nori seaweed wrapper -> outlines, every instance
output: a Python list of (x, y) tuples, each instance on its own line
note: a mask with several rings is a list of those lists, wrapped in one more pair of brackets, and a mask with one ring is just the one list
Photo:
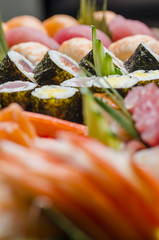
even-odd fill
[(65, 80), (75, 77), (81, 74), (82, 72), (77, 62), (74, 61), (74, 60), (67, 56), (57, 51), (51, 50), (49, 50), (45, 55), (41, 61), (36, 67), (34, 70), (34, 77), (38, 84), (42, 86), (43, 85), (58, 85)]
[(91, 50), (83, 59), (79, 61), (79, 65), (93, 75), (96, 75), (96, 73), (94, 69), (90, 66), (89, 62), (93, 64), (94, 65), (93, 50)]
[(134, 53), (128, 58), (124, 64), (125, 67), (129, 73), (139, 70), (147, 70), (145, 71), (154, 70), (159, 70), (159, 55), (158, 55), (148, 46), (144, 43), (141, 43), (136, 49)]
[(0, 65), (0, 84), (4, 83), (8, 81), (20, 80), (25, 81), (29, 81), (34, 82), (33, 73), (33, 69), (34, 67), (30, 61), (20, 54), (12, 50), (10, 50), (2, 61)]
[[(31, 93), (32, 111), (39, 113), (45, 114), (51, 116), (70, 121), (80, 123), (82, 123), (82, 101), (80, 92), (76, 89), (75, 93), (72, 96), (64, 98), (59, 98), (53, 97), (43, 98), (42, 96), (38, 96), (37, 93), (38, 92), (40, 88), (37, 89)], [(53, 86), (45, 86), (41, 87), (41, 88), (50, 89), (49, 87), (53, 88), (54, 90), (55, 85)], [(71, 89), (73, 88), (66, 88), (58, 86), (56, 86), (62, 89)]]
[[(31, 109), (31, 102), (30, 97), (31, 99), (31, 92), (38, 86), (34, 83), (21, 81), (15, 81), (11, 82), (7, 82), (3, 84), (0, 85), (0, 96), (2, 108), (7, 107), (10, 103), (15, 102), (21, 105), (22, 109), (30, 111)], [(8, 87), (8, 92), (7, 90)]]

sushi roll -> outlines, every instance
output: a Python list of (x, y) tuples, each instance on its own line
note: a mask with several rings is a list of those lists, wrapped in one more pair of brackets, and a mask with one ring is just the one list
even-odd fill
[(24, 110), (31, 110), (30, 105), (31, 107), (31, 103), (30, 99), (31, 93), (37, 86), (37, 84), (31, 82), (25, 81), (13, 81), (11, 82), (7, 82), (3, 84), (0, 85), (0, 94), (1, 104), (3, 108), (9, 105), (10, 103), (15, 102), (19, 104), (23, 107)]
[(131, 87), (136, 86), (138, 83), (138, 79), (134, 77), (127, 75), (111, 75), (107, 77), (98, 77), (94, 76), (90, 77), (86, 77), (74, 78), (67, 80), (62, 83), (61, 82), (61, 86), (66, 87), (74, 87), (79, 89), (85, 87), (89, 88), (93, 93), (103, 93), (105, 88), (107, 89), (114, 88), (118, 91), (124, 96), (125, 96), (128, 91)]
[(82, 74), (82, 71), (79, 66), (78, 63), (71, 58), (66, 55), (54, 50), (49, 50), (45, 55), (41, 62), (38, 64), (34, 70), (34, 77), (39, 85), (58, 85), (65, 80), (75, 77), (80, 76), (78, 75)]
[(32, 108), (34, 112), (40, 113), (48, 115), (62, 119), (80, 123), (82, 120), (81, 101), (81, 97), (79, 91), (75, 88), (63, 87), (55, 85), (46, 85), (35, 89), (31, 94)]
[(99, 78), (95, 76), (91, 76), (93, 77), (82, 77), (74, 78), (66, 80), (63, 82), (61, 84), (62, 87), (73, 87), (78, 89), (79, 91), (82, 88), (86, 87), (90, 89), (93, 92), (103, 92), (102, 88), (100, 86), (99, 88), (94, 86), (95, 83)]
[(134, 53), (128, 58), (124, 64), (124, 65), (128, 72), (129, 73), (139, 70), (147, 70), (145, 71), (154, 70), (159, 70), (159, 55), (154, 52), (146, 43), (141, 43), (136, 49)]
[(134, 77), (138, 79), (138, 85), (143, 85), (147, 84), (151, 82), (153, 82), (158, 85), (159, 85), (159, 70), (151, 70), (149, 71), (140, 70), (133, 72), (128, 75)]
[(23, 56), (17, 52), (13, 50), (9, 50), (6, 56), (2, 61), (0, 67), (0, 83), (4, 83), (8, 81), (20, 80), (24, 81), (28, 81), (35, 82), (34, 77), (33, 70), (35, 66), (27, 59)]
[(137, 78), (126, 75), (109, 75), (111, 76), (100, 78), (98, 78), (96, 82), (93, 84), (94, 86), (95, 87), (103, 89), (106, 88), (106, 89), (110, 89), (111, 87), (116, 89), (124, 98), (130, 89), (138, 84), (138, 80)]

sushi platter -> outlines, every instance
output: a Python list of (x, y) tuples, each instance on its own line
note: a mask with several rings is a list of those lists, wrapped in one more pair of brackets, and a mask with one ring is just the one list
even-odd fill
[(118, 13), (107, 10), (104, 2), (102, 10), (97, 9), (96, 1), (81, 0), (78, 18), (63, 14), (57, 14), (42, 21), (36, 17), (27, 15), (14, 17), (6, 22), (0, 21), (0, 190), (0, 240), (35, 240), (42, 239), (49, 240), (53, 239), (68, 240), (159, 240), (159, 88), (159, 36), (149, 27), (141, 21), (128, 19)]

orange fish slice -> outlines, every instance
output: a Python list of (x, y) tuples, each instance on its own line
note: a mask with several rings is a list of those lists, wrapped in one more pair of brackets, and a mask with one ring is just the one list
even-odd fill
[[(5, 137), (5, 135), (8, 140), (9, 138), (9, 134), (11, 138), (10, 140), (14, 140), (15, 142), (23, 139), (22, 144), (27, 145), (29, 144), (30, 145), (28, 142), (29, 139), (33, 139), (37, 136), (34, 128), (27, 118), (25, 117), (23, 113), (23, 109), (17, 104), (16, 103), (12, 103), (6, 108), (0, 111), (0, 128), (1, 136)], [(13, 139), (13, 134), (16, 137), (14, 138)], [(4, 123), (4, 122), (9, 122), (5, 124)], [(2, 121), (3, 123), (3, 124), (1, 123)], [(4, 126), (4, 130), (3, 128)], [(21, 133), (21, 137), (20, 135)], [(17, 137), (17, 141), (16, 139)]]

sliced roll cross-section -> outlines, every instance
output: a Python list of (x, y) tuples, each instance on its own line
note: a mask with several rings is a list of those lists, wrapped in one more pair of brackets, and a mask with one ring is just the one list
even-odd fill
[(138, 79), (138, 85), (145, 85), (151, 82), (152, 82), (159, 86), (159, 70), (152, 70), (148, 71), (142, 70), (139, 70), (135, 71), (129, 74), (129, 75)]
[(10, 50), (2, 61), (0, 67), (0, 83), (5, 83), (3, 82), (18, 80), (35, 82), (33, 70), (35, 66), (27, 59), (24, 56), (13, 50)]
[(81, 74), (83, 74), (83, 73), (78, 64), (78, 63), (71, 58), (66, 55), (54, 50), (49, 50), (45, 55), (41, 62), (38, 64), (34, 70), (34, 77), (39, 85), (58, 85), (65, 80), (75, 77), (77, 77)]
[(0, 96), (2, 107), (6, 107), (7, 106), (11, 103), (14, 102), (16, 102), (22, 106), (24, 110), (31, 110), (31, 103), (30, 99), (31, 93), (37, 86), (37, 84), (27, 81), (14, 81), (10, 82), (10, 81), (0, 85)]
[(34, 112), (36, 112), (56, 117), (58, 118), (67, 120), (75, 122), (81, 122), (82, 118), (81, 103), (81, 97), (79, 91), (75, 88), (63, 87), (55, 85), (45, 85), (45, 86), (37, 88), (31, 93), (32, 107)]

